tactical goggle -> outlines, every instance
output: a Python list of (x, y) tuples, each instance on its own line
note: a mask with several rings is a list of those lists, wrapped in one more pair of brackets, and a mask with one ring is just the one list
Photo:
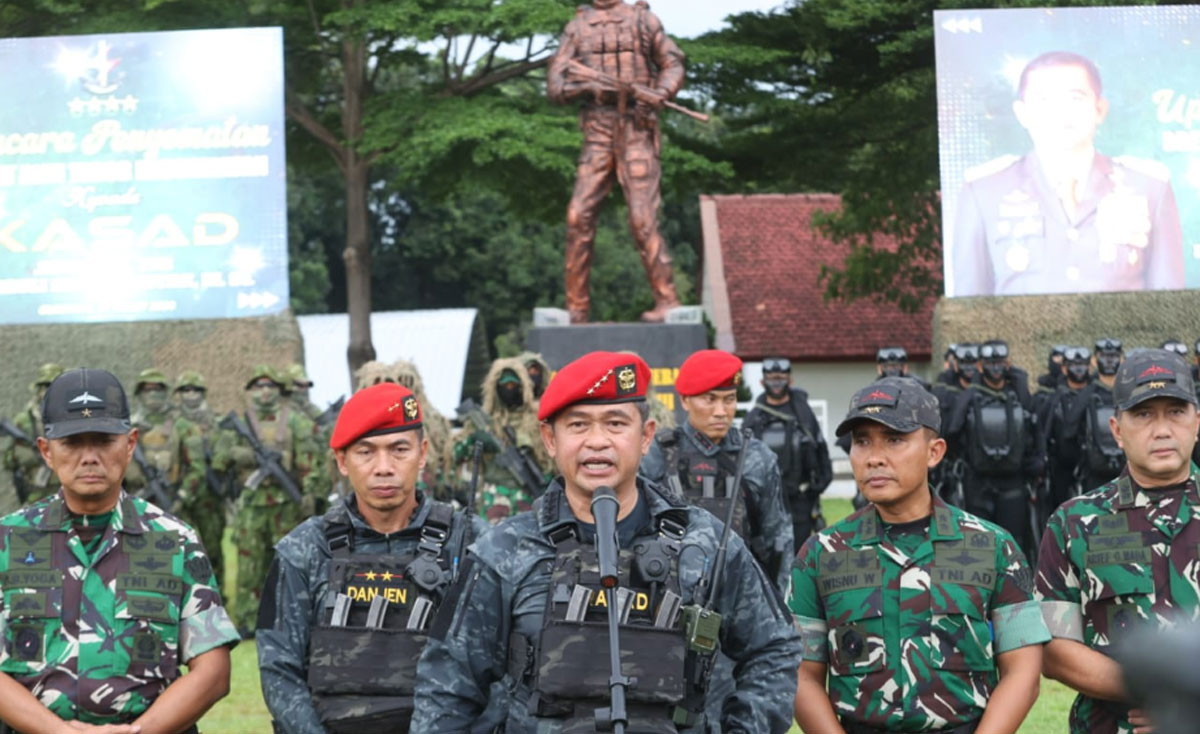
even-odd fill
[(763, 373), (790, 373), (791, 369), (791, 365), (789, 360), (781, 358), (763, 360)]
[(1069, 346), (1065, 345), (1053, 345), (1050, 351), (1050, 357), (1064, 355), (1069, 348)]
[(1123, 343), (1120, 339), (1110, 338), (1096, 340), (1095, 347), (1095, 351), (1099, 352), (1104, 351), (1123, 351)]
[(979, 360), (979, 351), (975, 345), (957, 345), (954, 352), (955, 357), (958, 361), (975, 362)]
[(1167, 341), (1162, 344), (1160, 348), (1169, 352), (1175, 353), (1182, 357), (1188, 356), (1188, 348), (1184, 343), (1177, 341)]
[(1065, 361), (1072, 362), (1089, 361), (1091, 357), (1091, 351), (1085, 347), (1068, 347), (1063, 353)]
[(907, 362), (907, 353), (904, 348), (896, 347), (890, 347), (888, 348), (882, 348), (877, 351), (877, 362)]
[(980, 356), (984, 359), (1007, 359), (1009, 355), (1009, 349), (1006, 344), (998, 343), (996, 344), (985, 344), (979, 349)]
[(944, 358), (948, 358), (954, 356), (960, 344), (954, 343), (950, 343), (944, 353)]

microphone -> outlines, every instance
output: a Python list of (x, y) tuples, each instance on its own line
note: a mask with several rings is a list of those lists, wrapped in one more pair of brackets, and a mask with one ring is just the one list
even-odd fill
[(619, 502), (613, 489), (606, 486), (595, 489), (591, 502), (591, 510), (595, 524), (597, 556), (599, 565), (600, 583), (605, 588), (612, 589), (618, 585), (617, 517), (619, 508)]

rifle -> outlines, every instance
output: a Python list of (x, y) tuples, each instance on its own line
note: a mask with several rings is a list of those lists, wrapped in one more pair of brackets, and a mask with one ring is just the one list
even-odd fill
[(532, 458), (518, 448), (515, 432), (511, 427), (505, 427), (504, 432), (505, 440), (499, 440), (494, 432), (491, 420), (473, 400), (467, 399), (455, 410), (460, 420), (473, 424), (477, 430), (485, 434), (500, 448), (497, 458), (502, 467), (508, 471), (533, 498), (540, 496), (544, 489), (544, 476), (542, 470)]
[(249, 444), (254, 453), (258, 468), (245, 483), (247, 488), (256, 489), (266, 477), (274, 478), (292, 501), (299, 505), (303, 503), (303, 495), (294, 479), (281, 466), (279, 453), (267, 450), (249, 427), (249, 423), (240, 418), (232, 410), (219, 424), (220, 428), (233, 431)]
[(231, 494), (228, 485), (228, 472), (224, 480), (218, 476), (212, 465), (212, 447), (207, 437), (202, 438), (203, 444), (205, 467), (205, 479), (209, 486), (210, 490), (219, 500)]
[(173, 503), (170, 497), (169, 485), (159, 468), (149, 462), (139, 441), (134, 445), (133, 458), (145, 478), (146, 485), (142, 493), (144, 499), (148, 499), (161, 508), (169, 512)]
[[(24, 473), (19, 466), (15, 466), (11, 473), (15, 491), (20, 504), (24, 505), (28, 500), (30, 489), (26, 482)], [(0, 430), (16, 441), (31, 446), (35, 446), (35, 442), (18, 427), (6, 418), (0, 418)]]
[(315, 422), (318, 427), (324, 428), (336, 422), (346, 401), (346, 396), (341, 396), (338, 400), (331, 404), (320, 414), (315, 418)]
[(477, 498), (477, 493), (481, 471), (483, 450), (483, 443), (477, 440), (473, 444), (472, 474), (468, 490), (467, 513), (473, 517), (477, 512), (476, 502)]
[[(586, 66), (577, 60), (572, 59), (568, 61), (568, 70), (585, 79), (596, 82), (619, 92), (632, 93), (635, 98), (644, 99), (655, 99), (663, 96), (646, 86), (634, 83), (621, 81), (617, 78)], [(698, 121), (707, 123), (710, 119), (708, 115), (692, 110), (667, 99), (663, 99), (662, 106), (685, 115)]]

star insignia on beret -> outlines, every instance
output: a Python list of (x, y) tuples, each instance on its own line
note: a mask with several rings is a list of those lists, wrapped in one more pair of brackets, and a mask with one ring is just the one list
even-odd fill
[(402, 407), (401, 403), (397, 402), (387, 408), (387, 411), (390, 413)]
[(82, 416), (86, 418), (90, 418), (93, 412), (89, 409), (85, 408), (81, 413)]
[(613, 369), (609, 369), (605, 374), (600, 377), (587, 391), (587, 395), (592, 395), (601, 387), (606, 383), (610, 376), (612, 376), (614, 371)]
[(411, 396), (405, 399), (404, 404), (405, 417), (411, 421), (416, 419), (419, 414), (419, 408), (417, 400)]

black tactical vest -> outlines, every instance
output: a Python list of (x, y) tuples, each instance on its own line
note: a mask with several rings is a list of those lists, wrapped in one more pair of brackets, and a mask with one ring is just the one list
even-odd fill
[(1107, 401), (1099, 392), (1092, 392), (1088, 397), (1089, 403), (1086, 407), (1086, 437), (1084, 447), (1087, 468), (1090, 473), (1116, 476), (1123, 469), (1125, 462), (1124, 452), (1113, 437), (1109, 420), (1116, 412), (1110, 397)]
[[(530, 713), (540, 718), (562, 719), (561, 734), (595, 733), (595, 709), (608, 706), (611, 671), (607, 622), (608, 604), (615, 602), (622, 613), (619, 633), (623, 674), (634, 681), (627, 691), (628, 734), (673, 734), (698, 722), (703, 706), (713, 657), (690, 650), (680, 614), (670, 598), (685, 604), (693, 600), (680, 598), (679, 555), (686, 531), (687, 513), (683, 510), (660, 515), (654, 536), (638, 536), (630, 550), (620, 550), (618, 592), (601, 588), (595, 545), (578, 540), (575, 522), (560, 523), (547, 534), (556, 549), (541, 630), (534, 641), (515, 631), (510, 638), (509, 670), (514, 682), (528, 686)], [(543, 504), (543, 517), (558, 518), (557, 502)]]
[[(342, 507), (326, 514), (325, 533), (331, 554), (326, 597), (319, 625), (312, 632), (309, 648), (308, 681), (316, 710), (327, 733), (379, 734), (408, 731), (413, 711), (413, 690), (417, 663), (427, 639), (427, 621), (432, 619), (454, 572), (450, 550), (466, 542), (452, 537), (453, 509), (444, 503), (432, 501), (415, 555), (353, 554), (352, 529)], [(372, 617), (372, 603), (382, 608)], [(338, 604), (339, 593), (349, 598)], [(462, 523), (464, 533), (470, 523)], [(373, 602), (379, 596), (386, 602)]]
[(696, 449), (691, 441), (687, 439), (680, 428), (659, 433), (656, 438), (662, 450), (667, 474), (664, 480), (674, 493), (688, 503), (706, 510), (723, 522), (728, 515), (730, 502), (736, 502), (733, 518), (733, 530), (745, 539), (747, 509), (744, 494), (733, 486), (736, 469), (737, 449), (722, 450), (713, 456), (707, 456)]
[(1005, 391), (1000, 393), (978, 391), (967, 414), (967, 459), (972, 470), (979, 475), (1003, 475), (1017, 473), (1022, 469), (1025, 450), (1028, 415), (1015, 395)]

